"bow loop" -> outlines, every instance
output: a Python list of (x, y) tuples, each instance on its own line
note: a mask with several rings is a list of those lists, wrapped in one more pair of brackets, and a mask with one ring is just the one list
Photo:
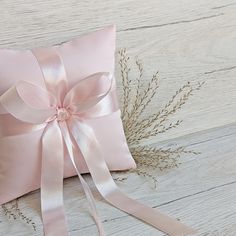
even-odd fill
[(93, 74), (78, 82), (66, 95), (64, 100), (63, 107), (69, 108), (74, 114), (81, 114), (85, 112), (93, 107), (101, 101), (110, 91), (112, 83), (112, 76), (110, 73), (106, 72), (99, 72), (94, 74)]
[(4, 109), (13, 116), (17, 119), (24, 122), (34, 124), (40, 124), (44, 123), (47, 119), (55, 114), (56, 110), (55, 111), (56, 100), (52, 94), (40, 87), (25, 81), (19, 81), (16, 85), (7, 90), (0, 98), (0, 102)]
[[(66, 94), (64, 101), (63, 106), (60, 106), (60, 101), (52, 94), (48, 91), (38, 86), (25, 81), (20, 81), (4, 93), (0, 98), (0, 103), (5, 110), (17, 119), (21, 121), (33, 124), (40, 124), (51, 121), (57, 118), (58, 121), (67, 120), (71, 114), (85, 116), (86, 112), (96, 108), (96, 113), (92, 112), (94, 116), (100, 116), (104, 114), (104, 104), (100, 104), (103, 108), (103, 110), (95, 107), (110, 93), (112, 82), (112, 74), (105, 72), (100, 72), (91, 75), (80, 81)], [(117, 107), (113, 109), (117, 109)]]

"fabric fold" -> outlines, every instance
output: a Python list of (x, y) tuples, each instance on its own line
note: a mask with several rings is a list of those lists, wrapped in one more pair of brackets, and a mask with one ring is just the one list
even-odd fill
[(5, 129), (4, 127), (0, 129), (0, 138), (13, 135), (18, 135), (35, 131), (40, 129), (44, 129), (41, 139), (42, 161), (41, 168), (41, 206), (44, 229), (45, 236), (67, 236), (68, 234), (63, 199), (64, 144), (67, 149), (72, 164), (75, 169), (83, 188), (91, 209), (91, 213), (98, 228), (99, 236), (105, 236), (104, 230), (100, 218), (96, 209), (95, 201), (91, 191), (88, 185), (80, 173), (76, 161), (76, 157), (74, 152), (77, 147), (80, 150), (97, 189), (106, 201), (117, 208), (149, 224), (171, 236), (181, 236), (196, 233), (196, 231), (178, 221), (167, 216), (152, 208), (132, 199), (122, 192), (115, 183), (106, 164), (103, 153), (93, 129), (86, 123), (86, 119), (96, 118), (111, 114), (119, 110), (117, 99), (115, 95), (115, 90), (112, 90), (113, 77), (111, 73), (105, 72), (100, 72), (90, 75), (77, 83), (69, 91), (68, 87), (66, 74), (62, 59), (54, 47), (54, 50), (36, 49), (32, 52), (39, 64), (45, 83), (46, 90), (42, 88), (24, 81), (18, 83), (3, 94), (0, 98), (0, 121), (4, 122), (8, 126), (9, 130)]

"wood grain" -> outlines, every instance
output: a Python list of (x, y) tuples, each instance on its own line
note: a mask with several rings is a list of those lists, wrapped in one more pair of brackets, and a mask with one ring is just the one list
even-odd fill
[[(207, 81), (206, 86), (198, 93), (189, 102), (173, 119), (184, 119), (184, 123), (177, 129), (158, 137), (155, 141), (163, 140), (198, 131), (233, 123), (236, 119), (236, 104), (235, 100), (236, 90), (236, 46), (235, 42), (236, 34), (236, 1), (230, 0), (204, 1), (182, 0), (177, 2), (173, 0), (163, 1), (149, 0), (148, 4), (142, 0), (116, 1), (111, 3), (107, 1), (69, 1), (55, 0), (49, 1), (36, 0), (33, 4), (28, 0), (10, 1), (2, 0), (0, 11), (0, 48), (8, 47), (20, 49), (59, 43), (109, 24), (116, 24), (118, 32), (117, 37), (118, 48), (126, 47), (132, 56), (139, 56), (145, 64), (145, 79), (151, 78), (152, 74), (158, 69), (162, 78), (160, 91), (154, 103), (147, 112), (157, 109), (167, 101), (179, 86), (187, 82)], [(117, 78), (120, 78), (117, 71)]]
[[(236, 161), (235, 157), (236, 149), (236, 125), (226, 127), (210, 130), (212, 131), (202, 132), (160, 143), (161, 146), (185, 145), (189, 149), (199, 151), (202, 153), (196, 156), (187, 155), (182, 157), (182, 163), (178, 168), (163, 172), (158, 171), (154, 174), (158, 177), (158, 188), (156, 191), (150, 181), (133, 173), (125, 173), (121, 175), (129, 177), (126, 181), (117, 183), (123, 190), (132, 197), (175, 217), (199, 230), (199, 236), (207, 235), (212, 236), (234, 236), (236, 231), (236, 206), (235, 201), (236, 193), (235, 189), (236, 185)], [(96, 227), (89, 215), (87, 202), (78, 179), (74, 177), (66, 180), (64, 190), (65, 202), (66, 210), (70, 232), (70, 235), (97, 235)], [(98, 209), (104, 224), (107, 235), (128, 235), (132, 236), (139, 235), (143, 232), (147, 235), (164, 235), (155, 229), (108, 205), (97, 192), (91, 181), (90, 176), (86, 175), (86, 179), (91, 187), (96, 199)], [(42, 226), (40, 218), (39, 193), (40, 192), (36, 191), (21, 198), (20, 203), (20, 208), (28, 217), (32, 217), (37, 226), (37, 231), (35, 232), (27, 225), (19, 220), (8, 220), (1, 211), (0, 220), (0, 235), (42, 235)], [(122, 174), (113, 173), (114, 179)]]
[[(0, 0), (0, 48), (9, 48), (20, 49), (57, 44), (91, 31), (110, 24), (117, 24), (117, 48), (126, 47), (131, 57), (137, 56), (143, 60), (146, 80), (150, 78), (155, 71), (159, 69), (161, 78), (160, 88), (154, 101), (146, 112), (148, 114), (163, 106), (166, 102), (179, 87), (188, 81), (195, 83), (199, 81), (206, 81), (206, 85), (170, 120), (183, 119), (184, 121), (181, 126), (150, 141), (162, 146), (182, 145), (203, 153), (197, 156), (183, 156), (180, 168), (164, 172), (156, 172), (159, 182), (157, 191), (153, 189), (150, 181), (133, 174), (128, 174), (128, 180), (119, 184), (123, 190), (133, 197), (176, 217), (199, 230), (199, 236), (236, 236), (236, 206), (235, 202), (236, 194), (236, 162), (235, 158), (236, 150), (235, 144), (236, 138), (236, 42), (236, 0), (176, 0), (147, 0), (94, 1), (56, 0), (47, 1), (39, 0), (22, 0), (14, 1)], [(65, 202), (70, 230), (70, 235), (97, 235), (96, 228), (87, 210), (88, 206), (77, 178), (70, 178), (65, 181)], [(95, 190), (89, 176), (86, 176), (98, 202), (98, 209), (103, 220), (107, 235), (126, 235), (130, 236), (143, 235), (163, 235), (151, 227), (146, 225), (106, 204)], [(42, 226), (40, 218), (39, 192), (37, 191), (24, 197), (20, 201), (20, 207), (26, 215), (33, 218), (37, 225), (36, 233), (27, 225), (20, 221), (8, 221), (1, 211), (0, 220), (0, 235), (42, 235)], [(118, 80), (118, 88), (121, 92), (121, 84)], [(119, 69), (117, 68), (117, 79), (119, 80)], [(131, 76), (135, 76), (134, 70)]]

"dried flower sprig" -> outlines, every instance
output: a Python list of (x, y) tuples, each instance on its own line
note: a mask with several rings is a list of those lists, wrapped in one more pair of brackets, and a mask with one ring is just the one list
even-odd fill
[[(185, 153), (198, 154), (196, 151), (187, 151), (184, 147), (170, 148), (166, 149), (155, 147), (148, 145), (143, 145), (143, 142), (148, 140), (153, 137), (177, 127), (182, 123), (182, 120), (178, 120), (173, 122), (169, 122), (169, 118), (183, 107), (183, 106), (193, 94), (194, 91), (198, 90), (203, 86), (204, 82), (201, 82), (194, 85), (188, 82), (178, 89), (168, 102), (164, 106), (164, 107), (153, 113), (144, 116), (148, 107), (151, 103), (159, 87), (159, 80), (158, 72), (155, 73), (147, 84), (144, 83), (143, 78), (144, 74), (143, 70), (143, 66), (141, 62), (137, 57), (135, 60), (138, 72), (138, 76), (134, 80), (130, 78), (130, 59), (127, 54), (125, 49), (121, 49), (118, 53), (123, 93), (122, 119), (127, 141), (131, 152), (137, 164), (137, 168), (135, 171), (139, 174), (153, 179), (155, 186), (157, 182), (156, 177), (149, 172), (147, 172), (147, 168), (158, 169), (162, 170), (178, 166), (180, 155)], [(131, 92), (131, 87), (134, 87), (134, 91)]]
[(119, 51), (120, 57), (119, 64), (121, 69), (121, 73), (122, 85), (126, 88), (124, 89), (123, 90), (124, 94), (123, 95), (123, 110), (122, 114), (124, 114), (128, 111), (125, 111), (125, 108), (128, 107), (128, 100), (130, 92), (130, 85), (131, 81), (128, 76), (129, 72), (130, 72), (130, 68), (128, 66), (129, 56), (128, 58), (124, 50), (120, 50), (122, 51)]
[(201, 153), (192, 150), (188, 150), (187, 151), (185, 147), (169, 148), (165, 149), (157, 147), (147, 145), (145, 146), (138, 146), (134, 148), (130, 148), (131, 153), (137, 164), (137, 169), (131, 170), (131, 172), (135, 172), (139, 175), (141, 175), (145, 177), (147, 177), (153, 181), (154, 187), (155, 188), (157, 187), (157, 183), (158, 181), (156, 175), (151, 173), (156, 171), (157, 168), (161, 171), (172, 168), (176, 167), (180, 164), (179, 159), (183, 154), (190, 154), (197, 155)]
[(20, 219), (24, 222), (32, 227), (35, 232), (36, 230), (36, 223), (30, 218), (24, 215), (24, 213), (20, 210), (19, 205), (19, 198), (16, 199), (12, 201), (1, 205), (1, 207), (3, 210), (4, 214), (8, 219), (12, 219), (15, 220)]
[(157, 168), (161, 170), (163, 170), (178, 165), (178, 159), (175, 157), (180, 157), (180, 154), (188, 153), (189, 154), (198, 154), (200, 153), (195, 151), (189, 150), (187, 150), (183, 147), (179, 147), (172, 149), (171, 148), (165, 149), (156, 147), (148, 146), (142, 146), (132, 149), (131, 147), (131, 151), (133, 155), (137, 162), (138, 167), (143, 166), (156, 169)]

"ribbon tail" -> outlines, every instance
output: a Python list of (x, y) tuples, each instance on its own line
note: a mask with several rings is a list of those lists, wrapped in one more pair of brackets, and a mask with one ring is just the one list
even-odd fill
[(68, 236), (67, 230), (66, 221), (63, 204), (63, 182), (64, 160), (63, 141), (60, 129), (56, 120), (50, 123), (49, 123), (44, 132), (42, 139), (42, 157), (41, 192), (41, 205), (42, 217), (44, 228), (44, 236)]
[(73, 143), (71, 139), (72, 138), (67, 126), (66, 122), (60, 122), (59, 124), (61, 129), (62, 135), (66, 145), (70, 158), (75, 169), (82, 185), (86, 196), (90, 205), (91, 209), (91, 213), (98, 228), (99, 234), (101, 236), (105, 236), (104, 230), (99, 216), (95, 205), (95, 201), (92, 193), (88, 185), (80, 173), (74, 158), (74, 152)]
[(97, 188), (100, 193), (110, 204), (123, 211), (151, 225), (170, 236), (178, 236), (189, 235), (197, 232), (193, 229), (166, 215), (161, 213), (157, 210), (147, 206), (137, 201), (132, 199), (122, 192), (118, 187), (114, 181), (111, 175), (104, 158), (95, 135), (93, 129), (82, 121), (76, 119), (71, 123), (72, 127), (70, 129), (82, 153), (88, 168), (90, 172), (94, 182)]

